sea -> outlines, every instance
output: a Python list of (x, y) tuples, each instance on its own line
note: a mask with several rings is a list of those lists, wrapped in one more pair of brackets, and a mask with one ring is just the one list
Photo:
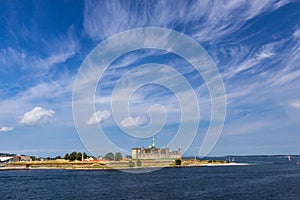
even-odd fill
[(26, 170), (6, 170), (0, 171), (0, 199), (89, 199), (196, 199), (279, 199), (300, 199), (300, 165), (293, 162), (275, 162), (259, 160), (255, 161), (251, 160), (248, 165), (233, 166), (180, 167), (176, 168), (163, 168), (159, 170), (147, 173), (128, 173), (116, 170), (105, 171), (101, 170), (48, 170), (44, 169)]

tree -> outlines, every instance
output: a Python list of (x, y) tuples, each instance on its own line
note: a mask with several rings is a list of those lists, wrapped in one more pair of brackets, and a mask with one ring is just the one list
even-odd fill
[(69, 157), (69, 160), (72, 161), (76, 160), (77, 158), (77, 152), (72, 152)]
[(122, 154), (119, 152), (118, 151), (115, 155), (115, 161), (120, 161), (122, 158)]
[(176, 159), (175, 161), (175, 165), (181, 165), (181, 159)]
[(67, 152), (64, 157), (65, 160), (69, 160), (69, 154)]
[[(78, 153), (74, 151), (75, 152), (73, 152), (70, 154), (66, 153), (64, 157), (65, 160), (69, 160), (72, 161), (77, 160), (82, 161), (82, 157), (85, 159), (88, 157), (86, 153), (84, 151), (83, 155), (81, 152), (78, 152)], [(57, 156), (56, 159), (61, 159), (60, 156)]]
[(80, 152), (78, 152), (76, 158), (77, 156), (76, 160), (82, 161), (82, 153)]
[(105, 157), (106, 160), (112, 160), (110, 161), (114, 160), (114, 154), (111, 152), (110, 152), (106, 154)]
[(135, 165), (135, 163), (134, 162), (130, 160), (129, 163), (129, 167), (134, 167)]
[(87, 159), (87, 157), (88, 157), (86, 153), (84, 151), (83, 156), (84, 157), (82, 158)]
[(61, 156), (56, 156), (55, 159), (61, 159)]

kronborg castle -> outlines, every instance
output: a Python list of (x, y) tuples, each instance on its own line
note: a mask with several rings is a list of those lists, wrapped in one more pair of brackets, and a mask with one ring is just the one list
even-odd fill
[(147, 148), (142, 147), (140, 148), (132, 148), (132, 159), (154, 159), (171, 160), (181, 158), (182, 150), (180, 147), (177, 151), (169, 151), (171, 150), (167, 147), (163, 148), (156, 148), (155, 145), (154, 137), (153, 136), (151, 145)]

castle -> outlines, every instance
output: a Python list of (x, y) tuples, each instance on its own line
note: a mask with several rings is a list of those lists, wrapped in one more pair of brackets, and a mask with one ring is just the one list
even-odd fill
[(132, 159), (157, 159), (168, 160), (172, 160), (176, 159), (181, 158), (182, 150), (180, 147), (177, 151), (169, 151), (171, 150), (167, 147), (163, 148), (156, 148), (155, 145), (154, 137), (153, 136), (151, 145), (147, 148), (141, 147), (143, 148), (132, 148)]

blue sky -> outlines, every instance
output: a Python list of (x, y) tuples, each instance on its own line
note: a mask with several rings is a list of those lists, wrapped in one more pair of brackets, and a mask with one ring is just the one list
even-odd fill
[[(215, 63), (222, 76), (226, 93), (226, 119), (222, 133), (210, 155), (247, 154), (300, 154), (300, 66), (299, 62), (300, 44), (300, 3), (296, 1), (241, 1), (0, 1), (0, 152), (7, 152), (48, 156), (63, 155), (67, 152), (76, 151), (87, 151), (79, 138), (73, 121), (72, 104), (72, 96), (74, 81), (83, 61), (98, 44), (117, 33), (135, 28), (154, 27), (168, 28), (186, 35), (198, 42), (206, 51)], [(197, 96), (201, 113), (198, 134), (185, 154), (190, 155), (198, 154), (206, 131), (208, 127), (211, 113), (211, 106), (209, 92), (202, 78), (189, 63), (171, 52), (152, 49), (141, 49), (123, 55), (113, 62), (104, 75), (97, 88), (96, 95), (96, 114), (89, 113), (90, 117), (86, 122), (90, 125), (100, 124), (107, 133), (107, 137), (120, 147), (129, 150), (133, 145), (147, 146), (151, 139), (147, 138), (138, 141), (123, 134), (120, 128), (132, 126), (132, 119), (136, 124), (145, 125), (150, 122), (145, 108), (155, 104), (163, 104), (168, 114), (165, 128), (156, 136), (156, 146), (164, 146), (174, 137), (180, 121), (179, 104), (174, 95), (166, 88), (154, 84), (143, 87), (134, 93), (130, 106), (132, 110), (132, 118), (123, 120), (119, 127), (114, 122), (110, 105), (112, 90), (121, 76), (138, 65), (149, 63), (159, 63), (173, 67), (189, 81)], [(100, 151), (104, 153), (110, 150), (103, 145)], [(150, 69), (140, 76), (148, 76), (152, 73)], [(195, 113), (191, 109), (190, 117)]]

